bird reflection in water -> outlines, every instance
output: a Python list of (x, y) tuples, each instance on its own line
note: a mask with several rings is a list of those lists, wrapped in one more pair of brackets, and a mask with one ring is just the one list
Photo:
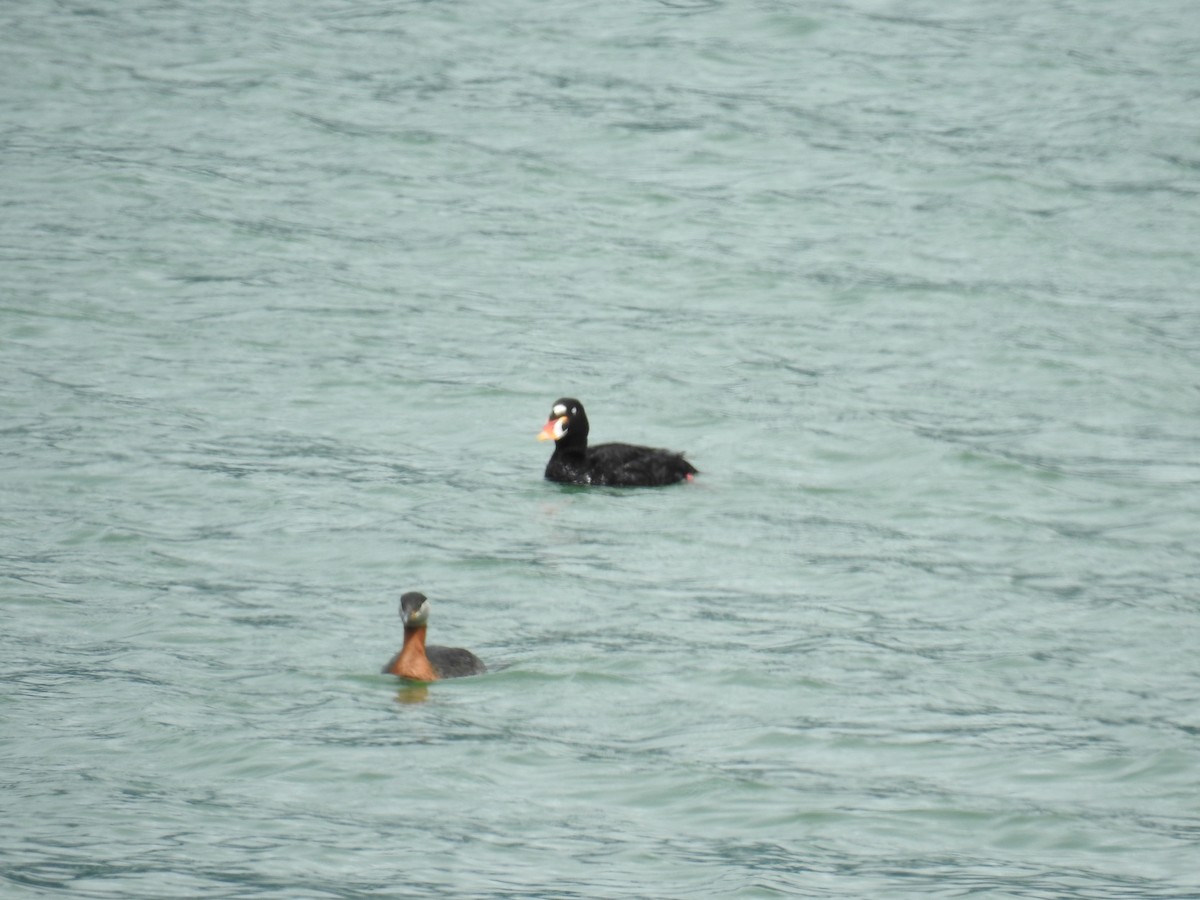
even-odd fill
[(414, 683), (402, 687), (397, 691), (396, 702), (405, 705), (413, 705), (426, 702), (429, 698), (429, 688), (428, 684), (422, 683)]

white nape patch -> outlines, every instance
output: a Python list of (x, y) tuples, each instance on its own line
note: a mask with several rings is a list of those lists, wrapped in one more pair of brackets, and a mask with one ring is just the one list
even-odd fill
[(552, 410), (552, 414), (556, 416), (561, 416), (566, 414), (567, 410), (565, 404), (556, 404)]

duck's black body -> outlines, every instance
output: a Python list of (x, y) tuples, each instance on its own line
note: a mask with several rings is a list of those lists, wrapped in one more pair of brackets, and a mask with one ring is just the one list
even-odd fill
[(486, 673), (486, 666), (478, 657), (466, 649), (445, 647), (425, 644), (429, 607), (427, 598), (419, 592), (408, 592), (401, 597), (400, 614), (405, 626), (403, 646), (382, 669), (383, 673), (418, 681), (429, 681)]
[(484, 663), (472, 652), (463, 648), (453, 648), (433, 645), (426, 647), (426, 654), (439, 677), (444, 678), (461, 677), (485, 673), (487, 669)]
[(643, 487), (667, 485), (689, 479), (699, 472), (681, 454), (662, 449), (619, 443), (588, 446), (589, 424), (582, 403), (572, 398), (562, 398), (554, 403), (550, 416), (538, 439), (555, 440), (555, 450), (545, 470), (545, 478), (559, 483), (624, 487)]

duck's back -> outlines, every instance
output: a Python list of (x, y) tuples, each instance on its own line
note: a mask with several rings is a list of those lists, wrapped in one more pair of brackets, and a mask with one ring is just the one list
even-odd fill
[(452, 648), (433, 645), (426, 647), (426, 656), (440, 678), (453, 678), (485, 673), (487, 669), (484, 663), (470, 651), (463, 648)]
[(622, 443), (608, 443), (589, 447), (581, 453), (556, 453), (546, 470), (546, 477), (551, 480), (569, 483), (623, 487), (672, 485), (698, 472), (681, 454), (667, 450)]

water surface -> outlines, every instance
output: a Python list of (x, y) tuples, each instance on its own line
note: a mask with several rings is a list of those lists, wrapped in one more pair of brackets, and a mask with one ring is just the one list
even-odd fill
[[(637, 3), (55, 3), (0, 12), (2, 104), (0, 558), (3, 789), (0, 870), (6, 896), (146, 897), (1196, 897), (1200, 783), (1197, 549), (1200, 153), (1194, 114), (1200, 29), (1191, 3)], [(684, 449), (703, 473), (692, 486), (642, 491), (564, 489), (540, 478), (549, 449), (533, 440), (556, 396), (585, 401), (595, 437)], [(416, 688), (376, 674), (399, 644), (398, 595), (416, 588), (432, 597), (432, 640), (473, 648), (493, 673)]]

